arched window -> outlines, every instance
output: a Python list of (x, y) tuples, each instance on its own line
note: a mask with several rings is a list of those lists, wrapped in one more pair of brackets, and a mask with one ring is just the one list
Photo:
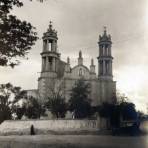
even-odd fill
[(79, 71), (79, 76), (82, 76), (82, 68), (80, 68)]

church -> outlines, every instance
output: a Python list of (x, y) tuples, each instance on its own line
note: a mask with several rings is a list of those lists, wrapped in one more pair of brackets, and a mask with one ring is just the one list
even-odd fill
[(91, 59), (89, 68), (83, 64), (83, 58), (82, 51), (79, 52), (78, 57), (77, 65), (73, 67), (71, 67), (70, 62), (70, 57), (67, 57), (67, 61), (65, 61), (61, 60), (62, 53), (61, 53), (57, 49), (57, 45), (58, 39), (57, 32), (53, 27), (51, 22), (50, 21), (49, 27), (45, 33), (44, 33), (42, 38), (43, 40), (43, 48), (41, 54), (42, 61), (40, 77), (38, 79), (38, 90), (32, 90), (28, 91), (28, 94), (38, 97), (42, 103), (43, 102), (46, 101), (47, 97), (54, 94), (59, 93), (67, 100), (69, 100), (72, 87), (74, 87), (76, 81), (80, 79), (84, 81), (90, 85), (90, 92), (89, 96), (91, 100), (93, 106), (99, 105), (105, 102), (111, 103), (115, 103), (116, 100), (114, 99), (116, 94), (116, 83), (113, 79), (113, 72), (112, 65), (113, 59), (111, 51), (111, 44), (112, 46), (111, 36), (107, 34), (106, 28), (104, 28), (104, 30), (103, 34), (99, 36), (98, 45), (99, 54), (96, 60), (98, 61), (98, 72), (96, 72), (95, 68), (94, 61), (95, 60)]

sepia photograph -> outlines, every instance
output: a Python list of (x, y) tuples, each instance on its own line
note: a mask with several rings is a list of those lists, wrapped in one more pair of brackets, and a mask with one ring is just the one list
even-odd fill
[(148, 148), (148, 54), (148, 0), (47, 0), (0, 0), (0, 148), (102, 148)]

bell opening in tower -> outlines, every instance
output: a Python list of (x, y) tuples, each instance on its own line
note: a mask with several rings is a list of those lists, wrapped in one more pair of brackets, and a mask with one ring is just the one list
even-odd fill
[(52, 63), (52, 57), (49, 57), (48, 59), (49, 63)]
[(52, 64), (53, 58), (51, 57), (48, 58), (49, 66), (49, 70), (52, 71)]
[(50, 40), (48, 45), (49, 47), (49, 51), (53, 50), (52, 49), (52, 44)]

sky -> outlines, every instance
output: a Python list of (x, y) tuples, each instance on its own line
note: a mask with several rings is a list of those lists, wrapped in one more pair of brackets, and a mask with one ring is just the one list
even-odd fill
[(28, 55), (29, 60), (21, 59), (21, 64), (13, 69), (6, 67), (0, 67), (0, 83), (5, 83), (10, 82), (15, 85), (20, 86), (24, 89), (37, 89), (37, 82), (41, 69), (41, 58), (40, 54), (42, 50), (42, 35), (48, 29), (49, 21), (53, 21), (53, 26), (58, 32), (58, 49), (61, 54), (61, 59), (66, 60), (68, 55), (70, 57), (71, 65), (73, 66), (77, 64), (78, 53), (81, 49), (84, 59), (84, 64), (89, 67), (91, 58), (94, 58), (96, 66), (96, 73), (98, 68), (97, 60), (98, 52), (99, 52), (97, 43), (99, 36), (103, 31), (103, 26), (107, 26), (107, 31), (112, 37), (112, 54), (114, 58), (113, 63), (113, 69), (114, 79), (117, 83), (117, 91), (127, 96), (129, 100), (135, 103), (137, 108), (138, 109), (146, 112), (148, 104), (148, 57), (147, 59), (148, 51), (148, 0), (75, 0), (46, 0), (43, 4), (36, 1), (32, 2), (28, 0), (23, 0), (25, 5), (21, 8), (16, 8), (11, 12), (19, 18), (26, 21), (31, 22), (33, 26), (35, 26), (38, 33), (39, 39), (33, 47)]

